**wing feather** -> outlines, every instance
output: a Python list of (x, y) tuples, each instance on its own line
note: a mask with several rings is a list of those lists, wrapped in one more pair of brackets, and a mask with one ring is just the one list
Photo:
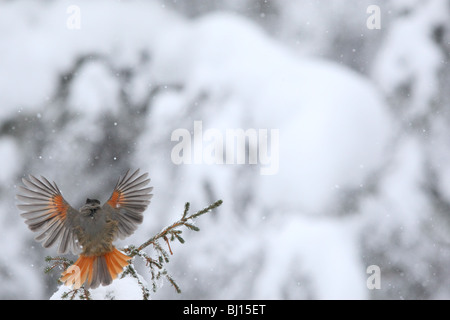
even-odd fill
[(21, 194), (16, 195), (19, 202), (16, 206), (23, 211), (21, 215), (24, 219), (30, 230), (38, 233), (35, 239), (40, 242), (46, 248), (56, 244), (58, 253), (62, 254), (66, 253), (70, 250), (73, 253), (78, 253), (79, 249), (74, 232), (74, 227), (76, 219), (78, 219), (78, 211), (72, 208), (65, 200), (56, 184), (51, 182), (44, 177), (38, 178), (31, 175), (26, 179), (22, 179), (24, 186), (20, 186), (20, 190)]
[(111, 196), (107, 202), (103, 205), (103, 209), (110, 213), (112, 219), (118, 222), (118, 237), (122, 239), (130, 235), (136, 230), (138, 225), (143, 222), (143, 213), (149, 204), (153, 194), (149, 193), (153, 190), (153, 187), (145, 187), (151, 180), (147, 178), (149, 173), (145, 173), (139, 176), (139, 169), (138, 169), (131, 174), (129, 169), (124, 176), (119, 178), (116, 184)]

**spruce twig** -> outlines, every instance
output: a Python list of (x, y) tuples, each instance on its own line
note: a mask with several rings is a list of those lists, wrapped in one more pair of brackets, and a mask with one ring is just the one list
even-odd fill
[(63, 257), (58, 257), (60, 256), (54, 257), (48, 256), (44, 259), (47, 263), (51, 263), (52, 264), (44, 269), (44, 273), (48, 273), (52, 271), (53, 269), (57, 267), (61, 267), (65, 271), (68, 267), (74, 263), (73, 261)]
[[(185, 205), (185, 209), (183, 213), (182, 218), (171, 225), (167, 227), (161, 231), (156, 235), (145, 242), (139, 246), (136, 250), (139, 251), (145, 248), (151, 244), (155, 244), (159, 238), (163, 238), (167, 236), (167, 234), (172, 234), (179, 240), (181, 231), (175, 229), (181, 226), (185, 226), (192, 230), (197, 231), (201, 230), (199, 228), (191, 224), (187, 223), (188, 220), (192, 220), (220, 206), (223, 202), (222, 200), (218, 200), (212, 204), (207, 207), (189, 216), (187, 216), (190, 207), (190, 203), (188, 201)], [(135, 256), (137, 252), (133, 251), (128, 255), (131, 257)], [(179, 242), (184, 243), (184, 239)]]
[[(194, 231), (199, 231), (200, 229), (192, 223), (193, 220), (210, 211), (220, 206), (223, 202), (221, 199), (193, 214), (189, 215), (190, 203), (186, 202), (181, 219), (173, 223), (137, 247), (131, 245), (122, 250), (131, 258), (137, 256), (141, 258), (149, 269), (151, 276), (153, 292), (156, 292), (158, 287), (156, 282), (163, 277), (173, 286), (177, 293), (181, 293), (181, 289), (176, 282), (168, 273), (164, 266), (168, 261), (173, 252), (170, 246), (170, 242), (176, 239), (181, 243), (186, 242), (181, 236), (182, 230), (177, 229), (183, 226)], [(122, 278), (128, 275), (135, 278), (142, 291), (143, 299), (147, 301), (150, 297), (150, 291), (141, 280), (134, 266), (134, 260), (131, 260), (129, 265), (124, 270), (121, 277)], [(75, 262), (63, 257), (53, 257), (47, 256), (45, 261), (52, 264), (45, 269), (45, 274), (60, 266), (64, 271)], [(90, 292), (82, 286), (80, 289), (74, 289), (64, 293), (61, 298), (72, 300), (77, 297), (83, 300), (91, 300)], [(151, 244), (156, 254), (156, 259), (150, 256), (143, 250)], [(165, 241), (169, 249), (169, 253), (159, 244), (161, 239)]]
[(130, 274), (133, 278), (135, 278), (138, 284), (142, 291), (143, 299), (144, 300), (149, 300), (150, 296), (149, 290), (147, 288), (144, 284), (139, 278), (138, 274), (132, 264), (131, 264), (127, 266), (125, 271), (122, 274), (121, 278), (124, 278), (126, 274)]
[[(185, 241), (181, 236), (182, 231), (177, 228), (184, 226), (193, 231), (199, 231), (200, 229), (189, 221), (192, 220), (220, 206), (224, 202), (220, 200), (189, 216), (190, 202), (185, 203), (184, 210), (181, 219), (175, 222), (162, 230), (157, 234), (136, 248), (135, 246), (131, 246), (123, 250), (131, 257), (138, 256), (144, 260), (150, 271), (153, 290), (155, 292), (157, 288), (156, 281), (160, 279), (162, 275), (165, 277), (178, 293), (181, 293), (181, 289), (173, 278), (169, 275), (164, 267), (164, 264), (169, 262), (170, 255), (161, 247), (159, 240), (163, 239), (167, 244), (170, 254), (174, 255), (170, 246), (170, 241), (177, 239), (180, 243), (184, 243)], [(152, 245), (157, 255), (157, 261), (149, 256), (142, 250)], [(154, 268), (155, 265), (157, 269)]]

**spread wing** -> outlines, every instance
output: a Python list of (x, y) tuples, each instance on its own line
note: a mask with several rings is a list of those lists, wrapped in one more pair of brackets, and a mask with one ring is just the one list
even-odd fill
[(72, 208), (64, 199), (59, 189), (55, 183), (50, 183), (44, 176), (39, 179), (30, 175), (28, 180), (22, 179), (24, 186), (19, 187), (22, 194), (18, 194), (17, 198), (20, 202), (17, 206), (20, 210), (24, 211), (21, 215), (25, 220), (25, 222), (32, 231), (40, 233), (36, 236), (35, 240), (40, 242), (46, 248), (56, 244), (58, 253), (62, 254), (66, 253), (70, 250), (73, 253), (77, 253), (79, 249), (73, 227), (76, 219), (78, 218), (78, 211)]
[(145, 173), (139, 176), (139, 169), (138, 169), (131, 174), (129, 169), (124, 176), (120, 177), (109, 200), (103, 205), (102, 209), (111, 213), (112, 219), (118, 222), (118, 236), (122, 239), (130, 235), (136, 230), (138, 225), (143, 222), (143, 213), (149, 204), (153, 194), (149, 193), (153, 190), (153, 187), (144, 187), (151, 181), (147, 178), (149, 173)]

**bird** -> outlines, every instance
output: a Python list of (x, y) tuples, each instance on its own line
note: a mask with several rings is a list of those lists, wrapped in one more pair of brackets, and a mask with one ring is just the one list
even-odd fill
[(58, 254), (72, 253), (78, 255), (78, 260), (61, 274), (60, 281), (65, 285), (78, 290), (82, 285), (86, 289), (95, 289), (101, 285), (106, 286), (112, 283), (130, 262), (131, 258), (116, 248), (112, 243), (118, 239), (123, 239), (131, 235), (143, 221), (143, 213), (151, 202), (153, 187), (146, 187), (150, 181), (147, 173), (139, 174), (140, 168), (132, 172), (128, 170), (125, 175), (120, 176), (108, 200), (102, 206), (100, 200), (87, 198), (85, 204), (78, 210), (74, 209), (65, 199), (55, 182), (51, 182), (42, 175), (39, 179), (32, 175), (22, 179), (23, 186), (19, 186), (20, 192), (16, 196), (19, 202), (16, 206), (22, 211), (21, 215), (31, 231), (39, 233), (34, 239), (42, 244), (43, 248), (48, 248), (56, 244)]

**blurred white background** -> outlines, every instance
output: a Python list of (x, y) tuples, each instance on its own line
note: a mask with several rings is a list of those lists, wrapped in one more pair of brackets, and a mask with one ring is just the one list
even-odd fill
[[(106, 201), (118, 177), (131, 167), (150, 172), (155, 195), (139, 230), (122, 244), (139, 244), (181, 216), (186, 201), (190, 201), (193, 212), (221, 198), (225, 202), (217, 211), (197, 220), (200, 233), (184, 231), (185, 244), (172, 244), (173, 255), (167, 268), (183, 290), (180, 296), (167, 283), (151, 296), (155, 299), (450, 299), (450, 74), (450, 1), (436, 0), (371, 1), (319, 0), (271, 1), (267, 0), (65, 1), (1, 1), (0, 5), (0, 299), (48, 299), (57, 289), (58, 272), (44, 276), (45, 256), (56, 253), (36, 243), (16, 209), (14, 197), (23, 175), (42, 175), (56, 182), (71, 205), (79, 209), (87, 197)], [(278, 172), (272, 175), (260, 175), (261, 164), (174, 164), (170, 156), (174, 145), (170, 133), (182, 127), (193, 132), (194, 121), (202, 121), (203, 129), (275, 129), (279, 131)], [(367, 288), (367, 266), (378, 265), (381, 271), (381, 289)], [(369, 5), (380, 7), (380, 29), (368, 29)]]

